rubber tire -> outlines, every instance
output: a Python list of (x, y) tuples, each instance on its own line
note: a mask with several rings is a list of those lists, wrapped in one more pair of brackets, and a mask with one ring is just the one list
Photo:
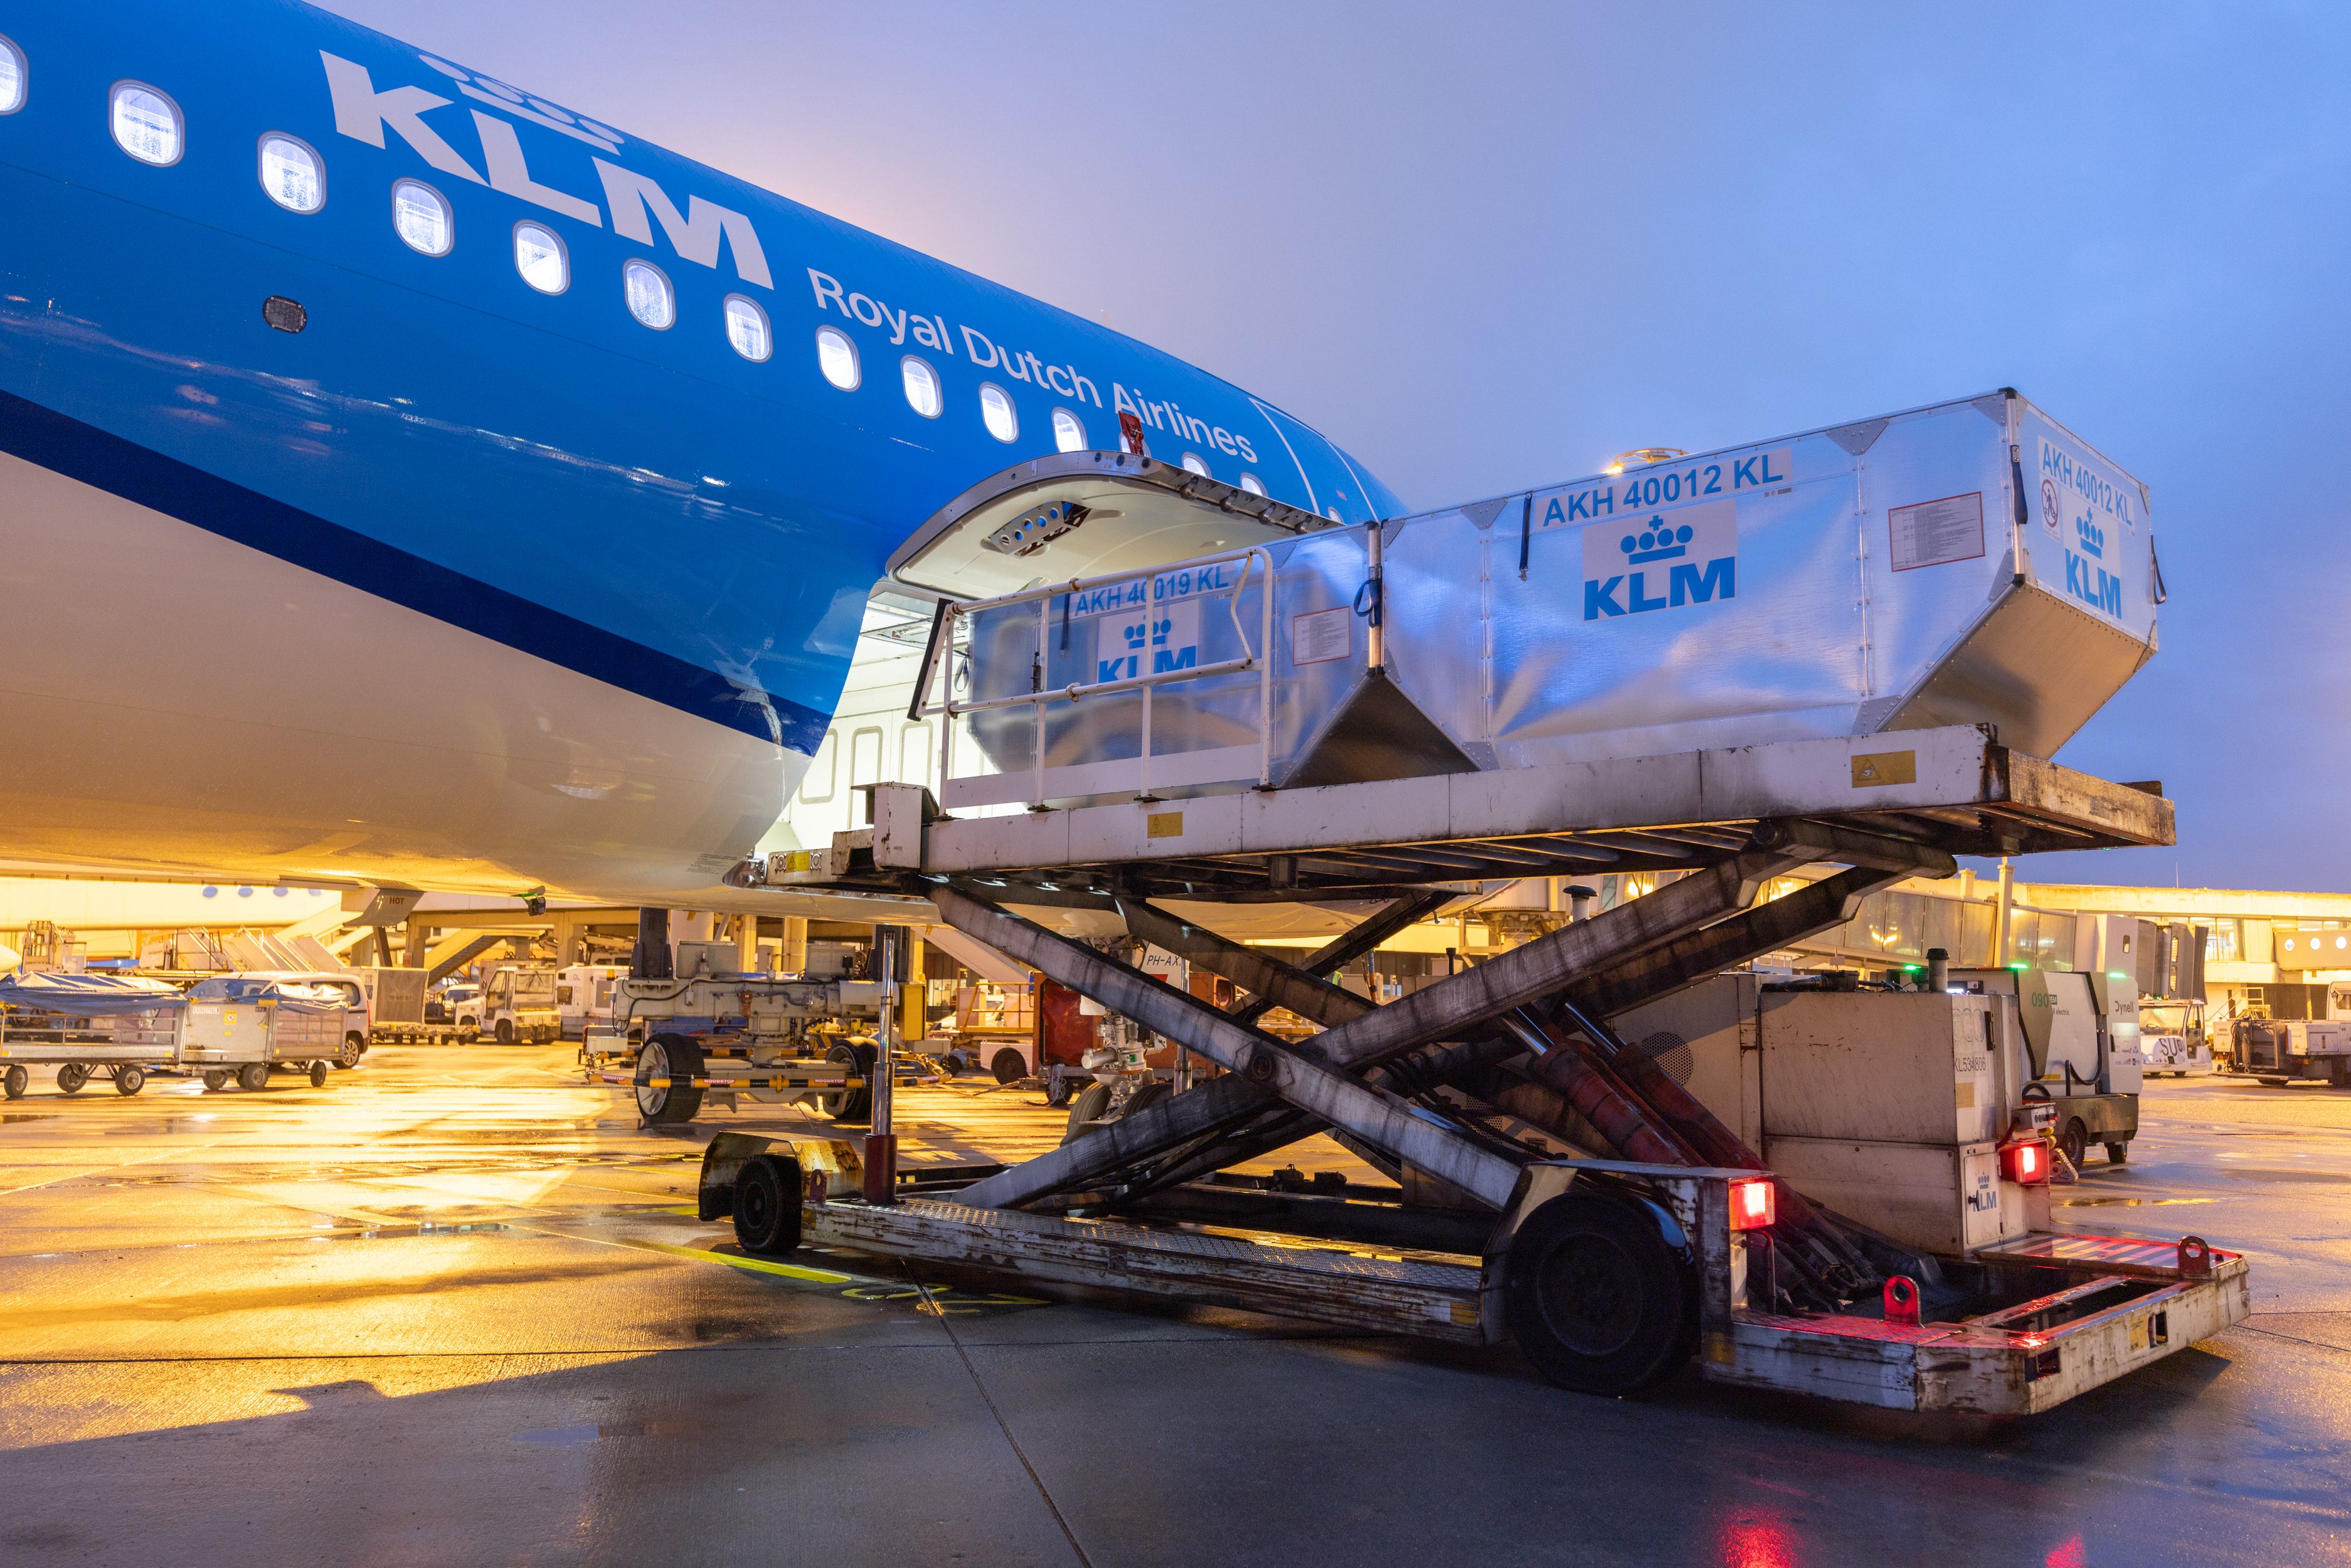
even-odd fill
[(204, 1070), (202, 1075), (202, 1082), (206, 1092), (220, 1092), (225, 1090), (229, 1081), (229, 1074), (225, 1071), (217, 1069)]
[(1108, 1107), (1112, 1092), (1110, 1086), (1095, 1081), (1079, 1093), (1071, 1103), (1061, 1142), (1065, 1145), (1075, 1140), (1089, 1129), (1089, 1124), (1104, 1113)]
[(2107, 1160), (2110, 1165), (2121, 1165), (2126, 1163), (2128, 1147), (2127, 1142), (2105, 1142), (2104, 1146)]
[(2076, 1171), (2081, 1170), (2086, 1153), (2087, 1129), (2080, 1118), (2070, 1118), (2058, 1136), (2058, 1146)]
[(501, 1019), (497, 1020), (495, 1029), (496, 1041), (502, 1046), (511, 1046), (516, 1043), (516, 1030), (511, 1019)]
[(801, 1239), (801, 1176), (798, 1161), (763, 1153), (747, 1161), (737, 1176), (733, 1188), (732, 1215), (737, 1239), (747, 1252), (762, 1257), (784, 1256), (797, 1249)]
[(126, 1097), (136, 1095), (142, 1090), (146, 1081), (146, 1070), (137, 1063), (128, 1063), (118, 1068), (114, 1076), (114, 1084), (119, 1094)]
[(1505, 1283), (1506, 1313), (1513, 1336), (1547, 1380), (1570, 1390), (1612, 1397), (1625, 1397), (1655, 1386), (1678, 1372), (1695, 1351), (1698, 1333), (1698, 1290), (1693, 1265), (1665, 1239), (1657, 1219), (1645, 1209), (1608, 1196), (1571, 1191), (1545, 1203), (1523, 1222), (1510, 1240)]
[(347, 1036), (340, 1052), (336, 1060), (335, 1065), (341, 1070), (357, 1069), (367, 1048), (367, 1043), (360, 1037), (354, 1034)]
[(258, 1092), (267, 1088), (270, 1071), (268, 1063), (256, 1061), (245, 1064), (237, 1071), (236, 1081), (240, 1089), (249, 1092)]
[(691, 1122), (701, 1109), (705, 1090), (692, 1086), (658, 1089), (643, 1086), (643, 1081), (652, 1077), (696, 1076), (703, 1074), (706, 1061), (700, 1045), (688, 1036), (664, 1033), (649, 1040), (638, 1053), (635, 1096), (643, 1123), (648, 1125), (679, 1125)]
[(872, 1102), (871, 1079), (878, 1055), (872, 1047), (840, 1041), (829, 1048), (825, 1057), (829, 1062), (852, 1064), (857, 1074), (869, 1080), (866, 1084), (839, 1096), (833, 1105), (825, 1108), (829, 1117), (838, 1123), (852, 1123), (863, 1121), (870, 1117)]
[(60, 1092), (68, 1095), (77, 1094), (87, 1084), (89, 1075), (88, 1067), (77, 1062), (68, 1062), (58, 1065), (56, 1075), (56, 1083)]
[(1120, 1119), (1130, 1117), (1168, 1097), (1173, 1092), (1170, 1085), (1155, 1078), (1138, 1086), (1120, 1112)]
[(315, 1061), (309, 1065), (308, 1076), (310, 1084), (314, 1089), (325, 1087), (328, 1079), (329, 1064), (322, 1061)]
[(5, 1092), (5, 1098), (11, 1101), (24, 1097), (28, 1089), (29, 1073), (22, 1064), (12, 1064), (6, 1070), (5, 1075), (0, 1075), (0, 1092)]
[(1026, 1059), (1016, 1048), (1005, 1047), (994, 1054), (989, 1062), (989, 1071), (998, 1084), (1008, 1084), (1018, 1082), (1029, 1075)]

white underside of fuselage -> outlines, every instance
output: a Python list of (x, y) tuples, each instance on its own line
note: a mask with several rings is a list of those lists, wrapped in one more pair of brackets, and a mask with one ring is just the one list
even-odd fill
[(716, 885), (778, 819), (808, 763), (802, 755), (655, 702), (377, 597), (13, 456), (0, 455), (0, 857), (9, 861), (262, 881), (314, 879), (431, 888), (747, 908), (758, 901)]

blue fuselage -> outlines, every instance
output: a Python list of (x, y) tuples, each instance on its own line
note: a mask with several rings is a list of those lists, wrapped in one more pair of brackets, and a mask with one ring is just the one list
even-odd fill
[[(1142, 418), (1155, 456), (1196, 453), (1216, 476), (1349, 522), (1397, 509), (1378, 482), (1302, 424), (1219, 379), (1141, 344), (308, 6), (257, 0), (21, 8), (0, 25), (21, 63), (20, 106), (0, 120), (0, 452), (226, 542), (792, 755), (812, 751), (841, 688), (864, 603), (891, 550), (959, 491), (1014, 462), (1056, 451), (1056, 409), (1076, 417), (1091, 447), (1116, 447), (1123, 407)], [(152, 89), (178, 113), (177, 155), (161, 166), (131, 154), (113, 130), (112, 93), (126, 81)], [(265, 191), (259, 148), (273, 132), (300, 142), (319, 162), (324, 201), (300, 212)], [(426, 255), (395, 228), (393, 189), (413, 180), (446, 205), (447, 253)], [(537, 225), (560, 241), (562, 291), (534, 288), (517, 264), (518, 225)], [(665, 329), (632, 315), (622, 276), (631, 261), (652, 263), (674, 295)], [(767, 357), (740, 352), (725, 321), (730, 295), (757, 306)], [(853, 387), (829, 381), (817, 340), (830, 327), (854, 348)], [(935, 380), (935, 414), (909, 393), (909, 355)]]

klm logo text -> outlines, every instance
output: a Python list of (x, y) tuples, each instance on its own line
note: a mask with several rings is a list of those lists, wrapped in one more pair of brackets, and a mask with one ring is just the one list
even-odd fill
[(1689, 527), (1672, 528), (1655, 516), (1640, 535), (1626, 534), (1619, 542), (1628, 572), (1584, 581), (1583, 617), (1586, 622), (1736, 597), (1736, 556), (1725, 556), (1701, 563), (1687, 559), (1695, 531)]
[(2122, 616), (2122, 580), (2103, 566), (2105, 533), (2085, 517), (2075, 521), (2074, 530), (2078, 550), (2065, 550), (2065, 590), (2070, 596), (2118, 621)]

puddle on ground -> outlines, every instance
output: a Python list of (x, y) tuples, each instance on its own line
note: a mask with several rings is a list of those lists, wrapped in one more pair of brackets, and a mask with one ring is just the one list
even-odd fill
[(2152, 1207), (2203, 1205), (2218, 1202), (2216, 1198), (2203, 1197), (2147, 1198), (2137, 1197), (2074, 1197), (2055, 1200), (2057, 1207), (2100, 1207), (2108, 1206), (2129, 1207)]
[(32, 1122), (48, 1119), (55, 1119), (61, 1113), (8, 1113), (0, 1114), (0, 1124)]

